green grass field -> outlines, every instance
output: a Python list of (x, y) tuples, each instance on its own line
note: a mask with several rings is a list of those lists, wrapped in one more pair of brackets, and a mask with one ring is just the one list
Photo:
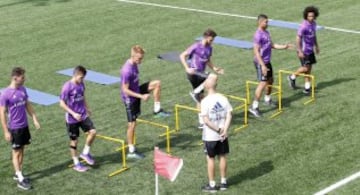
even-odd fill
[[(176, 103), (194, 105), (188, 94), (190, 87), (181, 65), (156, 59), (157, 54), (173, 51), (182, 51), (192, 43), (206, 28), (211, 27), (221, 36), (251, 41), (256, 28), (255, 20), (124, 3), (113, 0), (1, 0), (0, 8), (0, 87), (8, 86), (10, 69), (15, 65), (21, 65), (27, 69), (26, 86), (56, 95), (60, 93), (61, 85), (70, 78), (54, 73), (59, 70), (83, 64), (89, 69), (108, 74), (118, 76), (120, 67), (129, 56), (130, 46), (140, 43), (148, 52), (141, 67), (141, 81), (160, 78), (163, 82), (162, 106), (171, 111)], [(317, 33), (321, 51), (313, 73), (316, 77), (317, 89), (315, 103), (304, 106), (303, 102), (307, 100), (300, 91), (290, 90), (284, 80), (284, 113), (274, 119), (267, 119), (274, 112), (265, 108), (265, 117), (260, 119), (250, 118), (248, 127), (239, 133), (231, 133), (230, 141), (231, 153), (228, 159), (228, 181), (231, 188), (219, 194), (275, 194), (312, 194), (360, 170), (360, 138), (358, 114), (359, 104), (360, 70), (358, 66), (360, 34), (321, 30)], [(64, 121), (64, 113), (58, 105), (42, 106), (33, 104), (43, 129), (36, 132), (31, 124), (33, 141), (26, 151), (24, 166), (24, 173), (32, 179), (33, 189), (26, 194), (154, 194), (153, 147), (158, 144), (165, 151), (165, 141), (157, 136), (163, 131), (143, 124), (137, 127), (138, 149), (146, 154), (145, 160), (128, 162), (129, 170), (110, 179), (106, 175), (121, 166), (119, 153), (115, 151), (116, 145), (99, 139), (91, 148), (98, 164), (86, 173), (78, 173), (67, 167), (71, 161)], [(197, 116), (190, 111), (182, 111), (181, 116), (181, 132), (171, 138), (172, 154), (184, 158), (184, 166), (177, 180), (172, 183), (160, 177), (160, 194), (202, 194), (200, 187), (207, 182), (205, 157), (199, 145), (201, 134), (197, 129)], [(266, 13), (270, 18), (301, 23), (303, 7), (314, 3), (308, 0), (291, 2), (278, 0), (264, 1), (238, 1), (145, 0), (147, 2), (251, 16)], [(124, 138), (127, 123), (124, 106), (119, 97), (119, 84), (104, 86), (87, 82), (87, 100), (93, 112), (92, 118), (100, 134)], [(214, 45), (213, 61), (225, 69), (226, 74), (219, 79), (219, 91), (245, 98), (245, 80), (256, 80), (252, 59), (252, 51)], [(359, 31), (360, 4), (357, 0), (334, 1), (315, 1), (320, 10), (319, 25)], [(13, 171), (10, 159), (10, 147), (1, 134), (0, 145), (0, 194), (13, 194), (21, 192), (12, 179)], [(294, 51), (273, 51), (272, 63), (275, 69), (295, 70), (300, 65)], [(295, 42), (296, 31), (275, 27), (269, 27), (274, 43)], [(152, 100), (142, 104), (143, 114), (141, 118), (174, 126), (173, 116), (169, 119), (152, 119)], [(358, 179), (329, 194), (356, 194), (360, 192)], [(243, 122), (241, 111), (234, 114), (233, 128)], [(81, 136), (80, 150), (84, 141)], [(302, 85), (302, 78), (297, 82)]]

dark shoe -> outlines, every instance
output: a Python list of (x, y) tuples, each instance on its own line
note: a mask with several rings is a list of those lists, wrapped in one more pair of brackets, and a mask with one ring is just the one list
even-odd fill
[(293, 89), (295, 89), (293, 90), (297, 89), (295, 79), (291, 79), (291, 78), (290, 74), (287, 78), (288, 82), (289, 82), (289, 86)]
[(32, 187), (30, 183), (31, 182), (29, 182), (24, 179), (24, 180), (20, 182), (19, 180), (17, 186), (21, 189), (26, 190), (30, 190)]
[(311, 92), (310, 89), (304, 89), (303, 92), (305, 95), (310, 95)]
[(221, 183), (219, 187), (220, 190), (223, 191), (228, 189), (228, 187), (227, 183)]
[[(13, 179), (14, 181), (18, 181), (19, 180), (17, 175), (15, 174), (14, 173)], [(30, 179), (26, 177), (24, 177), (24, 181), (28, 183), (30, 183)]]
[(161, 109), (157, 112), (152, 113), (154, 114), (154, 118), (163, 118), (171, 116), (170, 115), (170, 113), (165, 111), (162, 109)]
[(128, 153), (127, 156), (128, 159), (142, 159), (146, 157), (142, 154), (137, 152), (131, 152), (133, 153)]
[(254, 116), (258, 118), (261, 117), (261, 112), (260, 114), (259, 108), (253, 109), (254, 108), (249, 108), (249, 112), (254, 115)]
[(218, 189), (216, 186), (212, 187), (208, 184), (202, 187), (202, 191), (205, 192), (215, 193), (219, 190)]

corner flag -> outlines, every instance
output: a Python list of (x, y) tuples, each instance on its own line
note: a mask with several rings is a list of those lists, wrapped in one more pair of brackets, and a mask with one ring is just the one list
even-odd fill
[(154, 169), (155, 173), (160, 175), (173, 182), (176, 178), (180, 171), (183, 165), (183, 159), (176, 157), (170, 155), (163, 152), (157, 147), (155, 147), (154, 152)]

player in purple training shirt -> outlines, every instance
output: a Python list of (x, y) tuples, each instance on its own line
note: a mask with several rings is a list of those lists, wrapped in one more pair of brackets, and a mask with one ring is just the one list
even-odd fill
[[(215, 31), (211, 29), (207, 29), (203, 34), (203, 39), (200, 41), (193, 44), (189, 47), (183, 52), (181, 53), (180, 58), (186, 72), (188, 80), (189, 80), (194, 90), (190, 92), (190, 95), (196, 103), (197, 108), (200, 109), (200, 102), (203, 97), (203, 92), (205, 80), (208, 78), (209, 74), (205, 72), (207, 65), (215, 72), (222, 75), (225, 71), (221, 68), (214, 65), (211, 60), (212, 52), (212, 47), (211, 45), (217, 35)], [(203, 128), (203, 122), (202, 118), (199, 113), (199, 128)], [(217, 75), (215, 74), (211, 76), (217, 77)]]
[(70, 139), (70, 150), (74, 165), (73, 169), (79, 172), (84, 172), (88, 170), (88, 167), (84, 166), (79, 160), (77, 153), (77, 146), (79, 134), (79, 128), (81, 127), (82, 130), (87, 133), (87, 135), (84, 148), (80, 156), (86, 163), (90, 165), (94, 165), (95, 161), (90, 153), (90, 148), (96, 136), (96, 130), (93, 123), (90, 118), (90, 111), (86, 101), (85, 94), (85, 86), (83, 81), (87, 71), (83, 66), (80, 65), (74, 68), (73, 77), (63, 85), (60, 96), (60, 105), (66, 112), (65, 116), (66, 124), (67, 131)]
[(124, 102), (126, 110), (128, 123), (127, 134), (127, 141), (129, 152), (127, 155), (127, 158), (133, 158), (140, 159), (144, 157), (144, 155), (137, 152), (134, 145), (134, 136), (136, 124), (136, 118), (140, 115), (141, 111), (141, 100), (146, 101), (149, 99), (151, 90), (153, 92), (154, 100), (154, 108), (153, 113), (155, 118), (166, 117), (170, 116), (170, 114), (162, 109), (160, 104), (161, 88), (161, 80), (153, 80), (139, 85), (139, 72), (138, 67), (141, 63), (144, 56), (145, 52), (141, 46), (136, 45), (131, 48), (131, 57), (125, 63), (120, 70), (121, 86), (120, 88), (122, 100)]
[[(297, 88), (295, 83), (296, 75), (302, 73), (307, 74), (311, 74), (312, 65), (316, 63), (316, 57), (315, 59), (314, 48), (317, 55), (320, 51), (316, 35), (316, 24), (315, 20), (319, 15), (319, 11), (317, 7), (309, 6), (304, 9), (303, 14), (304, 21), (303, 21), (298, 30), (296, 40), (298, 55), (301, 63), (301, 67), (293, 74), (288, 77), (289, 84), (293, 89)], [(311, 81), (309, 77), (305, 77), (305, 83), (303, 92), (308, 95), (310, 92), (311, 85)]]
[(257, 73), (257, 77), (259, 81), (258, 85), (255, 92), (255, 96), (251, 107), (249, 109), (250, 113), (252, 113), (256, 118), (261, 116), (259, 109), (259, 103), (263, 90), (267, 89), (266, 90), (266, 95), (264, 96), (265, 104), (268, 105), (275, 105), (271, 98), (271, 87), (268, 85), (272, 85), (273, 81), (273, 72), (271, 62), (271, 53), (272, 49), (287, 49), (293, 47), (289, 44), (283, 45), (275, 44), (272, 42), (270, 34), (267, 30), (268, 22), (268, 18), (265, 14), (260, 14), (257, 19), (258, 23), (258, 28), (254, 35), (253, 41), (254, 43), (254, 62)]
[(22, 189), (27, 190), (31, 189), (31, 185), (29, 179), (24, 177), (22, 173), (24, 153), (24, 146), (30, 144), (31, 140), (31, 136), (29, 131), (27, 118), (26, 113), (27, 111), (32, 118), (35, 128), (38, 129), (41, 127), (38, 121), (33, 108), (29, 102), (27, 92), (23, 85), (25, 81), (25, 70), (20, 67), (16, 67), (12, 69), (11, 77), (11, 81), (10, 85), (1, 92), (0, 99), (0, 112), (1, 124), (3, 129), (5, 140), (11, 143), (12, 149), (12, 160), (13, 166), (15, 171), (14, 180), (17, 180), (18, 184), (17, 186)]

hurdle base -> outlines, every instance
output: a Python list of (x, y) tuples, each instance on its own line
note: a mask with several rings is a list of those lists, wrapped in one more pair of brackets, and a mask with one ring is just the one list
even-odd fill
[(304, 105), (306, 105), (310, 103), (312, 103), (316, 100), (313, 98), (311, 98), (311, 99), (305, 102), (304, 101)]
[(114, 171), (114, 172), (109, 174), (108, 177), (112, 177), (121, 173), (131, 168), (128, 167), (124, 167), (116, 171)]
[(271, 119), (276, 117), (282, 113), (284, 111), (280, 110), (279, 111), (273, 114), (269, 117)]
[(244, 125), (243, 125), (235, 129), (234, 128), (234, 132), (238, 132), (242, 130), (247, 127), (248, 127), (248, 124)]

